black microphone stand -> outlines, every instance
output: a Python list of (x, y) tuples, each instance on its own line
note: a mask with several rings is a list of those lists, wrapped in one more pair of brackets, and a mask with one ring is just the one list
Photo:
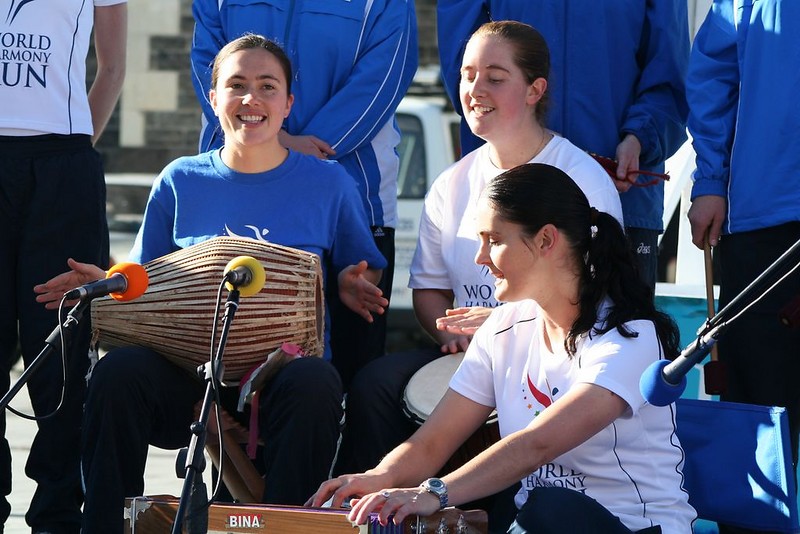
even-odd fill
[(709, 352), (720, 336), (738, 316), (743, 309), (771, 290), (779, 280), (790, 272), (800, 261), (800, 240), (799, 240), (776, 260), (712, 318), (708, 319), (698, 331), (696, 340), (682, 352), (680, 356), (665, 366), (663, 370), (663, 376), (666, 382), (673, 385), (678, 385), (694, 365), (702, 361)]
[(218, 348), (215, 357), (197, 369), (198, 374), (206, 380), (206, 389), (198, 421), (191, 424), (190, 429), (192, 436), (186, 455), (183, 475), (184, 481), (178, 507), (171, 534), (181, 534), (182, 525), (185, 515), (187, 519), (187, 534), (207, 534), (208, 513), (207, 509), (200, 515), (201, 510), (207, 507), (207, 495), (205, 485), (202, 480), (202, 473), (205, 468), (204, 450), (208, 423), (213, 394), (213, 383), (220, 383), (223, 373), (222, 359), (229, 330), (239, 303), (239, 289), (232, 289), (227, 298)]
[(91, 302), (91, 299), (85, 298), (78, 302), (67, 315), (62, 325), (58, 324), (45, 341), (45, 346), (30, 365), (26, 366), (24, 371), (16, 382), (0, 400), (0, 411), (6, 408), (10, 402), (28, 381), (33, 373), (42, 365), (47, 357), (55, 351), (62, 347), (61, 339), (63, 334), (65, 344), (68, 344), (74, 330), (79, 324), (83, 314)]

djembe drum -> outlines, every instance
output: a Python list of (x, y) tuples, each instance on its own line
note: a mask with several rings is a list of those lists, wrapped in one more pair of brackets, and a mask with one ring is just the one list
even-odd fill
[(305, 354), (321, 356), (324, 348), (324, 301), (320, 260), (316, 254), (270, 243), (242, 238), (218, 237), (144, 263), (150, 281), (148, 289), (140, 298), (125, 303), (108, 298), (94, 300), (90, 314), (98, 341), (109, 347), (139, 345), (153, 349), (174, 363), (190, 371), (207, 362), (213, 352), (211, 336), (218, 288), (226, 265), (236, 256), (249, 255), (261, 262), (266, 271), (266, 283), (259, 293), (243, 299), (230, 329), (224, 351), (224, 382), (235, 383), (285, 342), (299, 345)]

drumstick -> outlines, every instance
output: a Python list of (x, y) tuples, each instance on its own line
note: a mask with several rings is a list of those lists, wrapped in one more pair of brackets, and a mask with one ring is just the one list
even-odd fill
[[(713, 344), (711, 350), (711, 354), (710, 361), (703, 366), (705, 390), (708, 395), (718, 395), (724, 392), (726, 387), (726, 371), (723, 362), (719, 361), (718, 354), (717, 345)], [(704, 260), (706, 293), (708, 320), (713, 319), (715, 312), (713, 285), (713, 265), (708, 230), (704, 239)]]

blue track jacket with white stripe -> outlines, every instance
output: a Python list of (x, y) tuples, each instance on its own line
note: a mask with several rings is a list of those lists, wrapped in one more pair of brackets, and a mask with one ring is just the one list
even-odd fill
[(736, 233), (761, 229), (800, 220), (800, 3), (796, 0), (715, 0), (712, 9), (697, 34), (692, 51), (687, 82), (687, 95), (690, 105), (689, 128), (697, 155), (692, 198), (704, 195), (725, 196), (729, 203), (722, 233)]
[(201, 152), (223, 145), (222, 132), (208, 100), (211, 68), (215, 55), (225, 44), (247, 32), (260, 34), (280, 44), (292, 62), (293, 70), (292, 91), (296, 99), (283, 127), (292, 135), (313, 135), (329, 143), (336, 152), (335, 157), (357, 182), (371, 225), (394, 227), (397, 219), (397, 179), (399, 164), (396, 148), (401, 136), (394, 120), (394, 112), (413, 79), (418, 63), (416, 15), (413, 0), (194, 0), (193, 12), (196, 23), (191, 53), (194, 87), (204, 112), (204, 125), (200, 142)]

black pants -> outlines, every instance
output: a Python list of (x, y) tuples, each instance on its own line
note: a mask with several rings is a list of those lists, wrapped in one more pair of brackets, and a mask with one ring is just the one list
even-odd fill
[[(796, 472), (798, 457), (798, 438), (800, 434), (800, 330), (784, 326), (779, 319), (779, 311), (800, 294), (800, 273), (795, 272), (739, 318), (724, 332), (719, 341), (719, 357), (727, 369), (727, 391), (721, 396), (722, 400), (772, 406), (786, 406), (789, 422), (794, 472)], [(721, 279), (720, 307), (725, 306), (800, 238), (800, 223), (791, 223), (775, 227), (723, 236), (717, 249), (720, 256)], [(721, 532), (754, 532), (749, 530), (734, 529), (720, 525)]]
[[(615, 516), (595, 500), (577, 491), (563, 488), (550, 487), (548, 488), (536, 488), (530, 492), (527, 500), (508, 530), (508, 534), (525, 534), (529, 533), (544, 534), (632, 534), (630, 530)], [(661, 533), (661, 527), (657, 525), (638, 531), (638, 533), (657, 534)]]
[[(21, 348), (24, 362), (28, 366), (42, 350), (45, 340), (59, 322), (56, 313), (35, 302), (34, 286), (68, 270), (67, 258), (104, 266), (108, 264), (108, 234), (105, 213), (105, 185), (101, 159), (86, 135), (44, 135), (31, 137), (0, 137), (0, 277), (9, 288), (0, 309), (0, 391), (7, 392), (10, 383), (9, 371), (15, 360), (17, 343)], [(38, 484), (25, 519), (36, 530), (75, 533), (79, 532), (82, 495), (80, 484), (79, 451), (82, 402), (85, 390), (89, 322), (87, 312), (68, 348), (67, 381), (64, 404), (55, 416), (38, 423), (38, 430), (30, 450), (25, 474)], [(41, 416), (50, 413), (58, 404), (63, 385), (60, 354), (51, 354), (34, 373), (27, 385), (35, 414)], [(10, 449), (5, 438), (5, 416), (0, 415), (0, 516), (0, 526), (8, 518), (10, 508), (5, 498), (12, 490)]]
[(636, 267), (641, 279), (654, 291), (657, 280), (658, 256), (658, 240), (659, 232), (655, 230), (631, 227), (627, 227), (625, 230), (627, 236), (636, 261)]
[[(202, 398), (206, 386), (201, 381), (149, 349), (130, 347), (110, 352), (96, 366), (89, 384), (84, 420), (82, 464), (86, 487), (83, 534), (115, 534), (123, 531), (122, 509), (125, 497), (141, 495), (144, 489), (143, 475), (149, 445), (173, 450), (189, 444), (189, 424), (195, 420), (194, 407)], [(265, 443), (258, 467), (265, 472), (265, 488), (262, 502), (274, 504), (303, 504), (329, 475), (339, 435), (342, 396), (340, 379), (332, 366), (321, 358), (309, 357), (291, 361), (262, 390), (259, 406), (259, 436)]]
[[(357, 371), (371, 361), (383, 355), (386, 349), (387, 316), (390, 310), (381, 315), (373, 314), (373, 322), (369, 323), (345, 306), (339, 299), (337, 273), (329, 272), (326, 295), (331, 320), (330, 339), (332, 354), (332, 362), (339, 372), (342, 379), (345, 391), (349, 390), (350, 382)], [(378, 286), (382, 291), (385, 298), (389, 299), (391, 295), (394, 270), (395, 254), (394, 229), (386, 227), (373, 227), (372, 231), (375, 244), (388, 262)]]
[(388, 354), (371, 362), (362, 368), (353, 379), (346, 401), (346, 417), (339, 454), (334, 470), (334, 475), (362, 472), (375, 466), (387, 453), (407, 439), (420, 427), (403, 413), (403, 398), (406, 385), (415, 372), (431, 361), (442, 355), (438, 348), (433, 348)]

